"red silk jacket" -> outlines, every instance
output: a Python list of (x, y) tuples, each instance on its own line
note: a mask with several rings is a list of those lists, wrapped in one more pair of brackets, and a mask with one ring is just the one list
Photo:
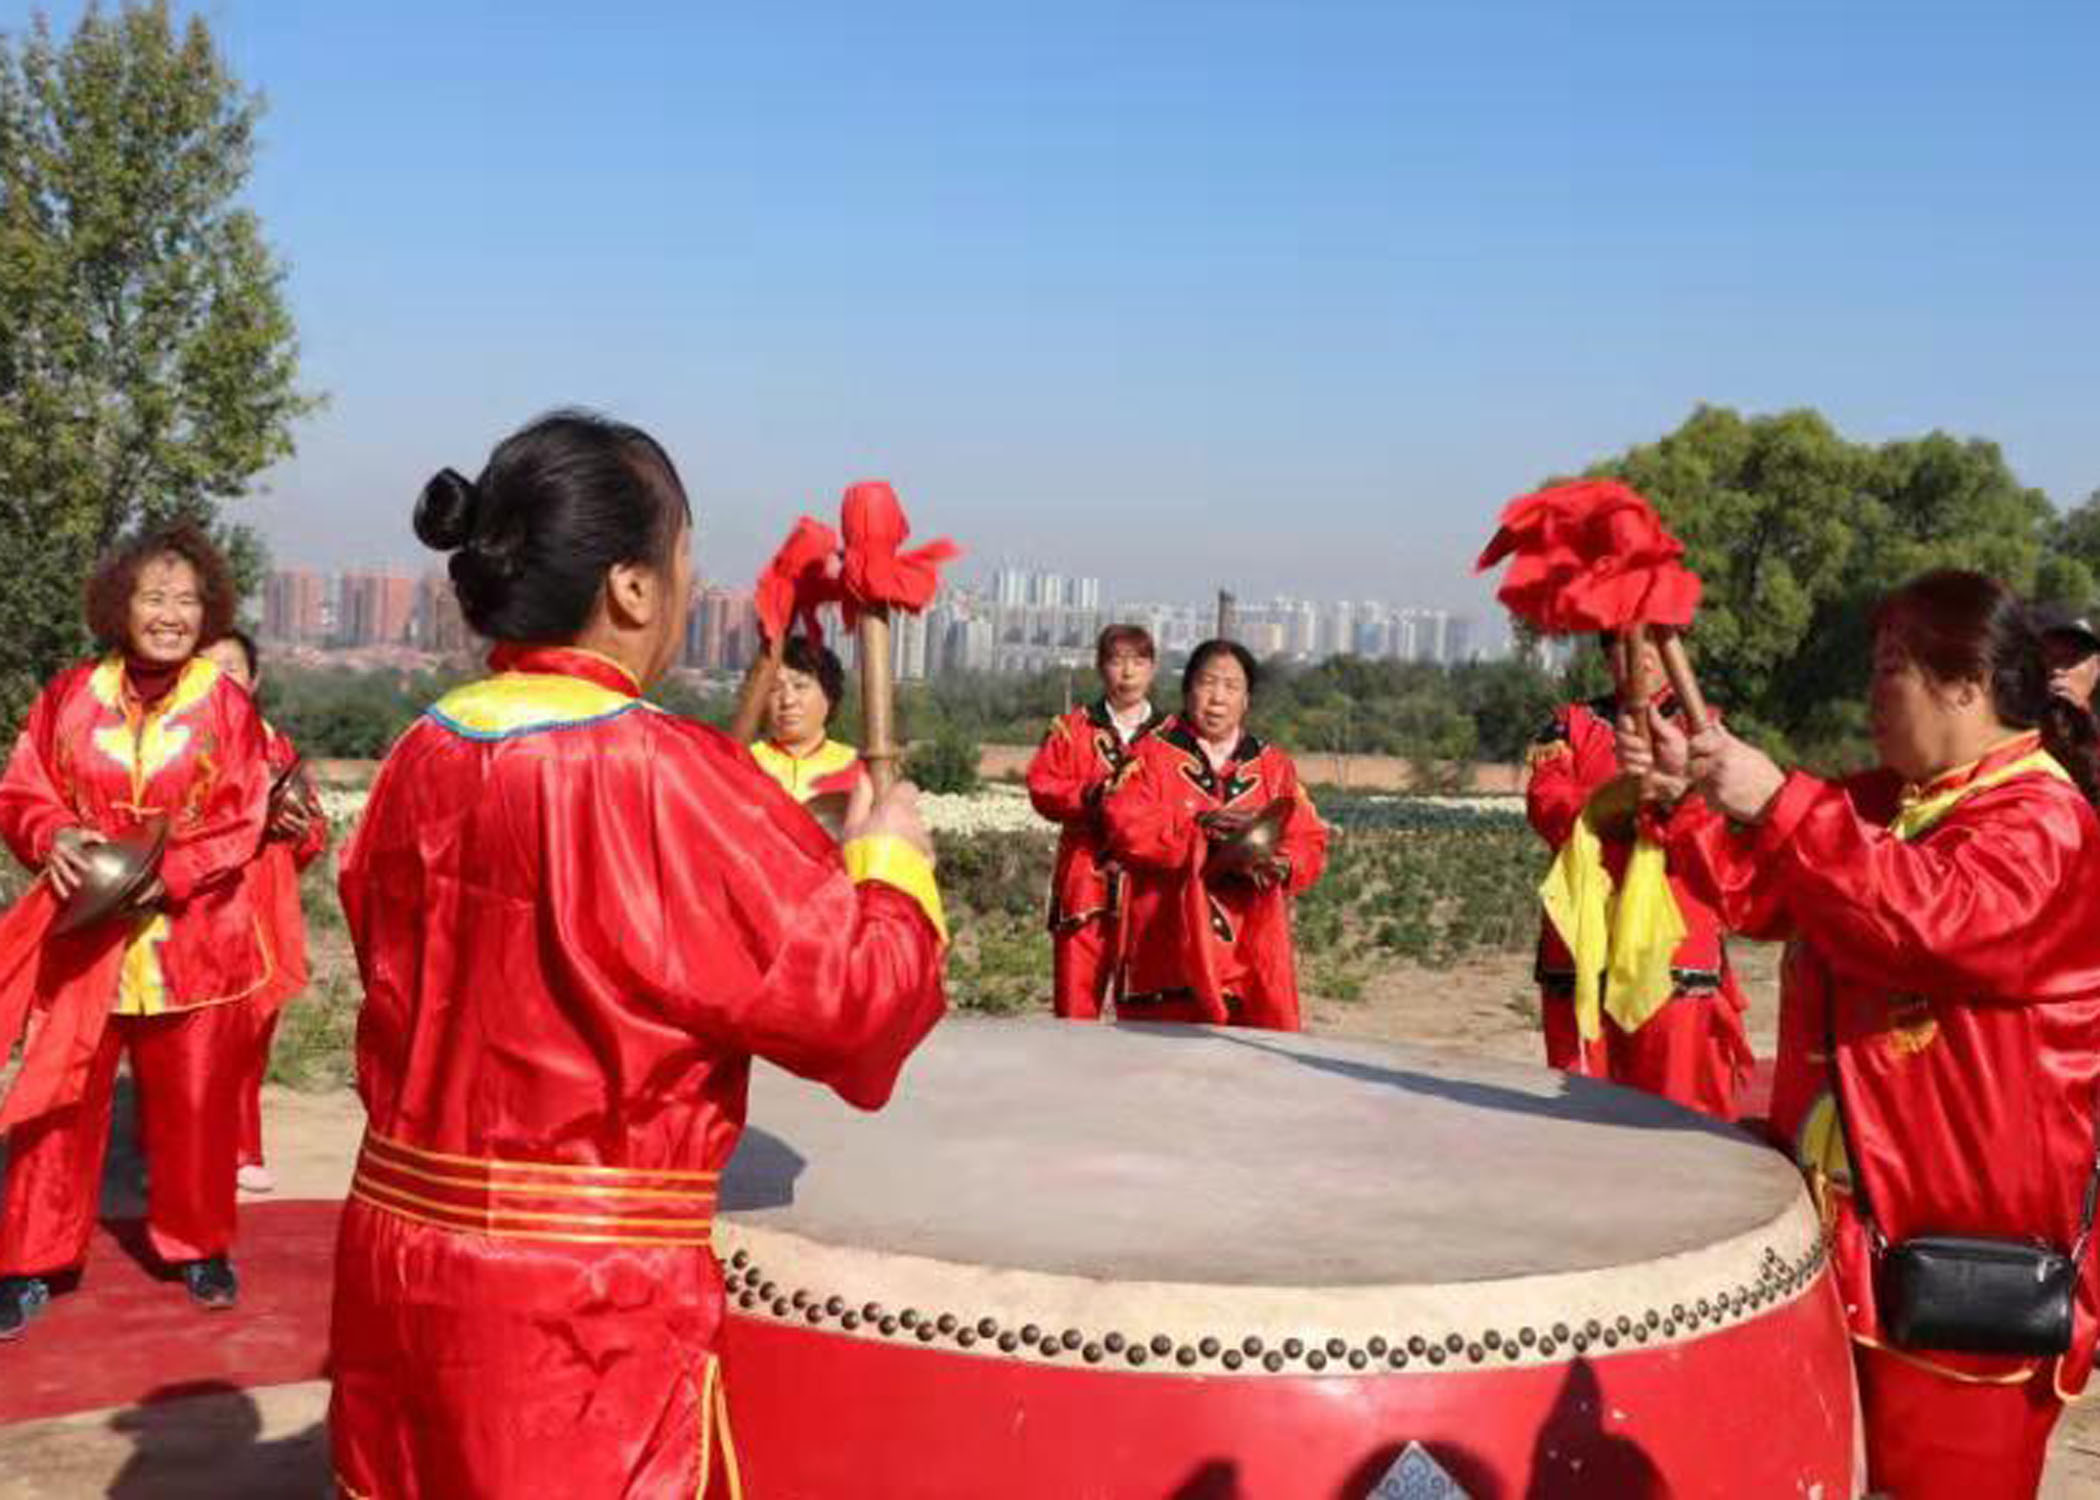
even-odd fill
[[(1671, 854), (1746, 935), (1789, 938), (1770, 1128), (1820, 1188), (1834, 1225), (1834, 1261), (1855, 1339), (1880, 1341), (1871, 1251), (1850, 1190), (1852, 1164), (1831, 1105), (1832, 1077), (1841, 1080), (1846, 1120), (1875, 1222), (1891, 1243), (1928, 1232), (2039, 1239), (2070, 1249), (2095, 1153), (2096, 1086), (2100, 1078), (2100, 819), (2072, 784), (2029, 772), (1974, 792), (1912, 842), (1888, 831), (1904, 793), (1891, 773), (1876, 772), (1834, 784), (1794, 773), (1761, 826), (1741, 833), (1690, 800), (1665, 825)], [(2072, 1351), (2052, 1373), (2062, 1391), (2082, 1389), (2091, 1366), (2100, 1304), (2100, 1278), (2087, 1248)], [(2035, 750), (2031, 733), (1925, 790), (1953, 790)], [(2023, 1361), (1927, 1352), (1922, 1358), (1960, 1374), (2017, 1375)]]
[[(1125, 997), (1137, 1002), (1182, 992), (1191, 993), (1212, 1021), (1297, 1031), (1300, 1021), (1289, 899), (1313, 885), (1324, 869), (1327, 834), (1286, 753), (1247, 734), (1221, 772), (1214, 772), (1192, 730), (1177, 716), (1139, 742), (1102, 802), (1109, 852), (1133, 871)], [(1204, 812), (1226, 809), (1257, 811), (1275, 800), (1294, 803), (1278, 850), (1291, 864), (1286, 883), (1264, 889), (1241, 879), (1205, 879), (1208, 839), (1195, 819)]]
[(366, 991), (356, 1050), (368, 1131), (343, 1228), (335, 1319), (335, 1448), (340, 1478), (354, 1491), (394, 1495), (691, 1493), (714, 1453), (719, 1387), (712, 1352), (723, 1313), (722, 1277), (707, 1246), (716, 1179), (742, 1135), (752, 1058), (763, 1057), (871, 1109), (886, 1101), (908, 1055), (941, 1014), (941, 915), (927, 862), (898, 840), (857, 840), (841, 849), (728, 737), (640, 702), (631, 678), (607, 660), (571, 650), (500, 648), (493, 676), (441, 699), (390, 751), (342, 864), (340, 888)]
[[(248, 875), (253, 906), (261, 920), (272, 958), (272, 977), (257, 999), (267, 1013), (273, 1013), (306, 988), (310, 977), (300, 874), (326, 848), (329, 825), (316, 807), (305, 831), (296, 841), (268, 836)], [(265, 721), (271, 781), (299, 761), (298, 752), (290, 738)]]
[(150, 1015), (248, 999), (267, 985), (271, 964), (242, 873), (261, 843), (268, 779), (264, 730), (246, 694), (204, 657), (191, 658), (159, 704), (143, 709), (127, 686), (121, 657), (69, 668), (51, 681), (33, 705), (0, 781), (0, 834), (23, 865), (41, 868), (59, 831), (75, 825), (116, 837), (149, 817), (166, 815), (169, 831), (159, 873), (168, 893), (164, 908), (128, 922), (114, 921), (59, 938), (46, 937), (58, 906), (42, 881), (0, 920), (0, 1048), (13, 1043), (33, 1009), (44, 1014), (0, 1119), (0, 1128), (73, 1101), (110, 1015)]
[[(1565, 844), (1590, 797), (1619, 774), (1614, 735), (1615, 700), (1607, 697), (1561, 707), (1530, 749), (1526, 803), (1528, 821), (1550, 849), (1557, 851)], [(1711, 902), (1670, 867), (1670, 884), (1687, 932), (1672, 959), (1677, 990), (1705, 994), (1723, 987), (1726, 961), (1720, 918)], [(1536, 970), (1540, 984), (1572, 994), (1574, 961), (1556, 928), (1542, 918)], [(1622, 880), (1632, 849), (1631, 840), (1603, 839), (1603, 861), (1615, 884)]]
[(1133, 752), (1136, 744), (1165, 721), (1155, 710), (1149, 712), (1128, 747), (1124, 746), (1105, 702), (1077, 707), (1053, 720), (1025, 776), (1031, 801), (1038, 815), (1061, 826), (1047, 919), (1052, 932), (1069, 928), (1115, 910), (1117, 897), (1100, 810), (1102, 798), (1112, 777)]

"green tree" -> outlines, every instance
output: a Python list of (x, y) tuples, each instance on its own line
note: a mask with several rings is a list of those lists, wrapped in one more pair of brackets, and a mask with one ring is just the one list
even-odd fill
[[(188, 517), (208, 524), (270, 464), (292, 453), (292, 424), (317, 403), (298, 387), (296, 337), (283, 294), (284, 273), (240, 195), (251, 170), (261, 100), (235, 80), (201, 19), (177, 29), (164, 0), (91, 7), (62, 42), (40, 13), (20, 37), (0, 36), (0, 554), (9, 560), (8, 588), (0, 592), (0, 725), (12, 725), (45, 677), (86, 648), (78, 589), (96, 554), (132, 524)], [(250, 582), (260, 551), (239, 527), (220, 530)]]
[(1938, 434), (1875, 446), (1846, 441), (1817, 413), (1805, 410), (1748, 418), (1723, 408), (1701, 407), (1674, 433), (1593, 467), (1592, 473), (1623, 478), (1654, 501), (1706, 583), (1693, 644), (1703, 685), (1737, 722), (1803, 754), (1840, 754), (1860, 733), (1870, 610), (1875, 600), (1908, 577), (1933, 566), (1963, 566), (1987, 571), (2021, 592), (2091, 581), (2082, 564), (2050, 546), (2058, 521), (2044, 494), (2017, 481), (1996, 444)]
[(2085, 607), (2093, 604), (2094, 580), (2100, 577), (2100, 490), (2096, 490), (2057, 520), (2051, 530), (2049, 551), (2044, 560), (2045, 577), (2038, 580), (2036, 592), (2040, 599)]

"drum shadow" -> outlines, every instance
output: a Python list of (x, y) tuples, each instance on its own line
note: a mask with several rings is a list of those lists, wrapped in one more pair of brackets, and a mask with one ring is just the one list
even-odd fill
[(794, 1186), (806, 1165), (806, 1158), (781, 1138), (760, 1127), (747, 1126), (723, 1176), (718, 1199), (719, 1211), (754, 1210), (788, 1207), (795, 1202)]
[(1558, 1074), (1558, 1092), (1545, 1095), (1477, 1080), (1443, 1077), (1419, 1071), (1293, 1050), (1220, 1029), (1207, 1033), (1225, 1041), (1353, 1081), (1397, 1088), (1477, 1109), (1631, 1128), (1703, 1133), (1738, 1142), (1746, 1138), (1742, 1129), (1634, 1090), (1568, 1074)]

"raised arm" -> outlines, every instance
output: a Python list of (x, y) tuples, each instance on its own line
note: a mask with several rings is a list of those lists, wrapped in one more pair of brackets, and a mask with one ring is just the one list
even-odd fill
[(2100, 937), (2080, 915), (2086, 893), (2100, 880), (2100, 840), (2091, 811), (2070, 786), (2035, 773), (1977, 792), (1922, 838), (1910, 843), (1861, 816), (1842, 788), (1796, 772), (1787, 781), (1750, 843), (1752, 857), (1769, 862), (1782, 904), (1796, 929), (1834, 965), (1893, 988), (1985, 999), (2047, 999), (2052, 984), (2087, 986), (2100, 960)]

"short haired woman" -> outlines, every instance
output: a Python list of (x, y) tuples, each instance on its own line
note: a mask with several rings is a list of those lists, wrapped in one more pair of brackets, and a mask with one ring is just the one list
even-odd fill
[[(1787, 770), (1718, 727), (1690, 740), (1660, 715), (1621, 729), (1620, 754), (1661, 806), (1694, 787), (1663, 825), (1673, 860), (1710, 888), (1732, 927), (1754, 937), (1789, 939), (1770, 1127), (1797, 1157), (1830, 1223), (1835, 1274), (1853, 1334), (1865, 1422), (1869, 1488), (1915, 1500), (2033, 1496), (2062, 1401), (2085, 1386), (2093, 1359), (2100, 1294), (2091, 1243), (2100, 1024), (2100, 833), (2090, 739), (2069, 732), (2073, 706), (2050, 697), (2040, 645), (2027, 612), (2007, 589), (1975, 572), (1926, 573), (1889, 595), (1876, 610), (1869, 712), (1880, 768), (1837, 782)], [(1903, 1243), (1928, 1235), (1980, 1238), (2000, 1261), (2054, 1250), (2073, 1261), (2066, 1347), (2023, 1347), (2010, 1323), (1964, 1328), (1947, 1321), (1905, 1344), (1905, 1328), (1926, 1328)], [(1965, 1284), (1940, 1305), (1958, 1321), (1983, 1322)]]
[(852, 745), (829, 738), (828, 727), (844, 695), (844, 669), (836, 653), (802, 635), (789, 636), (765, 706), (764, 736), (750, 747), (760, 767), (800, 803), (831, 792), (849, 794), (866, 776), (865, 765)]
[(1128, 880), (1106, 849), (1101, 803), (1110, 781), (1134, 752), (1135, 743), (1164, 722), (1149, 697), (1157, 666), (1154, 639), (1142, 626), (1111, 623), (1097, 638), (1096, 665), (1103, 689), (1099, 701), (1077, 705), (1053, 720), (1025, 775), (1032, 805), (1041, 816), (1059, 825), (1059, 840), (1047, 912), (1053, 947), (1053, 1013), (1064, 1019), (1099, 1019), (1123, 945)]
[[(266, 837), (249, 870), (251, 901), (272, 955), (271, 978), (253, 1000), (255, 1035), (240, 1091), (239, 1189), (254, 1193), (273, 1192), (276, 1183), (265, 1162), (260, 1094), (268, 1069), (275, 1029), (284, 1006), (307, 987), (310, 976), (300, 875), (326, 848), (329, 829), (292, 739), (264, 719), (272, 791)], [(259, 702), (262, 677), (260, 651), (248, 633), (236, 628), (203, 650), (223, 672)]]
[[(12, 1045), (31, 1008), (43, 1015), (0, 1116), (10, 1146), (0, 1218), (0, 1338), (15, 1337), (48, 1300), (50, 1277), (83, 1264), (96, 1214), (118, 1062), (127, 1055), (140, 1106), (140, 1132), (151, 1163), (146, 1233), (156, 1255), (176, 1269), (193, 1300), (210, 1309), (233, 1305), (238, 1087), (253, 1028), (249, 1003), (271, 974), (243, 875), (262, 838), (268, 785), (264, 729), (245, 692), (198, 653), (199, 644), (229, 630), (237, 596), (219, 550), (195, 526), (149, 530), (106, 556), (87, 585), (87, 622), (104, 655), (55, 676), (34, 703), (0, 783), (0, 835), (43, 884), (0, 919), (0, 1053)], [(58, 913), (89, 881), (92, 845), (141, 835), (159, 825), (167, 832), (156, 875), (120, 909), (77, 931), (54, 931)]]
[(331, 1435), (340, 1487), (371, 1496), (704, 1494), (733, 1469), (716, 1345), (724, 1313), (723, 1277), (708, 1247), (718, 1178), (741, 1136), (751, 1059), (761, 1056), (872, 1110), (886, 1100), (908, 1055), (941, 1013), (942, 919), (928, 842), (908, 783), (878, 801), (864, 788), (836, 846), (722, 733), (650, 707), (639, 695), (677, 656), (691, 587), (689, 504), (669, 456), (637, 428), (566, 411), (540, 419), (499, 444), (477, 480), (445, 470), (422, 492), (416, 533), (444, 553), (467, 624), (494, 643), (490, 676), (448, 693), (394, 744), (342, 862), (341, 893), (367, 992), (358, 1033), (358, 1083), (369, 1121), (341, 1232), (333, 1325)]
[[(1183, 672), (1181, 713), (1141, 741), (1102, 801), (1109, 851), (1132, 870), (1130, 934), (1117, 1013), (1121, 1019), (1181, 1020), (1298, 1030), (1300, 1015), (1290, 917), (1290, 901), (1320, 878), (1327, 834), (1287, 754), (1246, 731), (1247, 715), (1261, 675), (1252, 654), (1236, 642), (1210, 639), (1197, 647)], [(1273, 830), (1274, 844), (1250, 859), (1240, 858), (1249, 836)]]

